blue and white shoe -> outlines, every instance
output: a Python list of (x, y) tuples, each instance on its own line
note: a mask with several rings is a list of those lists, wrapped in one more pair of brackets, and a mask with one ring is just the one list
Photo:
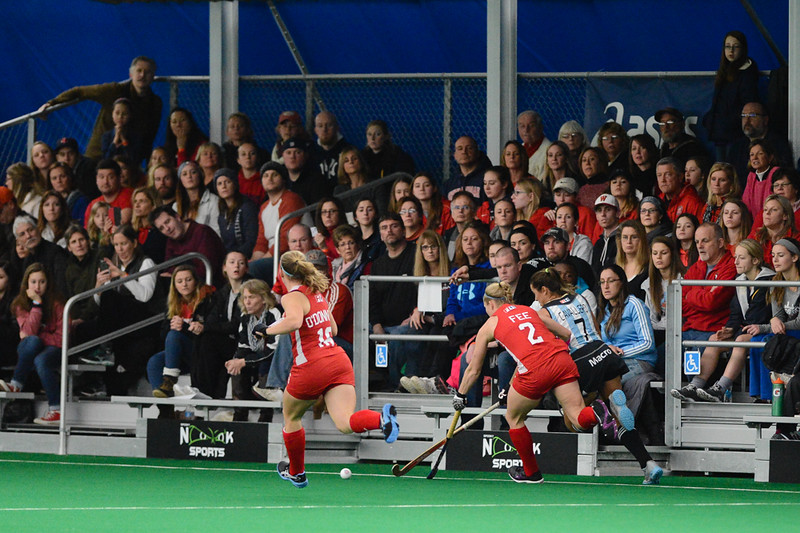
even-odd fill
[(393, 443), (397, 439), (399, 432), (399, 426), (396, 415), (396, 408), (391, 404), (384, 404), (381, 415), (381, 425), (384, 435), (385, 441), (388, 443)]
[(628, 431), (633, 430), (635, 426), (634, 416), (632, 412), (626, 404), (627, 399), (624, 393), (621, 389), (614, 390), (609, 398), (610, 409), (623, 428)]
[(277, 466), (277, 470), (281, 478), (290, 482), (297, 488), (305, 488), (308, 484), (305, 472), (295, 475), (291, 475), (289, 471), (289, 461), (280, 461)]
[(663, 469), (653, 461), (651, 460), (647, 462), (647, 466), (643, 469), (645, 473), (645, 477), (642, 484), (645, 485), (656, 485), (660, 483), (660, 479), (663, 474)]

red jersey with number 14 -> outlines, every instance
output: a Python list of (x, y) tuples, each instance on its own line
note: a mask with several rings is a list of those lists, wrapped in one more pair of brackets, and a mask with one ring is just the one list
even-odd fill
[(335, 343), (332, 337), (332, 330), (328, 305), (323, 294), (313, 292), (307, 287), (302, 285), (291, 290), (301, 292), (306, 296), (310, 304), (309, 312), (304, 316), (302, 326), (292, 333), (292, 346), (295, 365), (300, 365), (310, 360), (316, 360), (345, 352)]
[(493, 336), (507, 350), (517, 363), (517, 372), (522, 375), (534, 368), (540, 367), (542, 363), (559, 353), (568, 351), (567, 344), (548, 330), (535, 310), (524, 305), (505, 304), (493, 315), (499, 319)]

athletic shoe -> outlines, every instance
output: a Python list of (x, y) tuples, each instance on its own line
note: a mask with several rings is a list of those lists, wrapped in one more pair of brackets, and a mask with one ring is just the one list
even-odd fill
[(696, 390), (697, 395), (697, 399), (708, 402), (724, 402), (725, 396), (725, 389), (717, 383), (706, 390), (701, 388)]
[(5, 392), (12, 392), (14, 393), (19, 392), (22, 390), (20, 388), (11, 382), (7, 382), (3, 380), (0, 380), (0, 390), (4, 391)]
[(435, 386), (436, 390), (436, 394), (449, 394), (449, 387), (441, 376), (438, 375), (429, 379), (433, 380)]
[(598, 422), (600, 432), (608, 439), (615, 440), (618, 438), (616, 421), (603, 401), (599, 400), (595, 400), (591, 405)]
[(384, 404), (381, 415), (381, 426), (383, 430), (385, 441), (388, 443), (393, 443), (397, 439), (399, 432), (399, 426), (396, 415), (397, 414), (396, 409), (392, 404)]
[(620, 424), (624, 429), (629, 431), (634, 429), (635, 425), (634, 416), (632, 412), (626, 404), (626, 397), (624, 393), (621, 389), (614, 390), (609, 398), (610, 404), (610, 409)]
[(308, 484), (305, 472), (294, 475), (289, 474), (289, 461), (280, 461), (277, 466), (277, 470), (281, 478), (290, 482), (297, 488), (305, 488)]
[(642, 484), (645, 485), (656, 485), (660, 483), (660, 479), (663, 474), (663, 469), (652, 460), (648, 460), (646, 466), (644, 469), (645, 477)]
[[(400, 379), (400, 387), (410, 393), (415, 394), (427, 394), (426, 390), (424, 386), (421, 382), (418, 377), (414, 376), (411, 377), (403, 376)], [(417, 381), (414, 380), (415, 377)]]
[(106, 387), (104, 383), (100, 382), (100, 383), (89, 384), (82, 389), (79, 394), (83, 397), (92, 399), (107, 398), (107, 391)]
[(256, 396), (267, 401), (282, 402), (283, 392), (280, 388), (273, 388), (267, 387), (263, 388), (258, 386), (258, 384), (255, 384), (252, 389)]
[(673, 389), (669, 392), (674, 398), (686, 401), (691, 402), (698, 400), (698, 395), (697, 391), (698, 389), (695, 385), (689, 384), (684, 387), (680, 389)]
[(45, 425), (59, 425), (60, 421), (60, 411), (54, 411), (50, 410), (44, 415), (33, 420), (34, 424)]
[(794, 440), (791, 435), (791, 433), (776, 432), (771, 438), (771, 440)]
[(433, 378), (425, 377), (412, 376), (412, 381), (423, 390), (425, 394), (437, 394), (438, 392)]
[(526, 475), (523, 467), (519, 466), (514, 466), (508, 469), (508, 473), (512, 480), (518, 483), (524, 483), (539, 484), (544, 482), (543, 477), (540, 471), (535, 472), (533, 475), (529, 476)]
[(106, 366), (113, 366), (115, 362), (114, 354), (110, 350), (99, 347), (90, 353), (79, 358), (81, 362), (88, 364), (92, 364)]

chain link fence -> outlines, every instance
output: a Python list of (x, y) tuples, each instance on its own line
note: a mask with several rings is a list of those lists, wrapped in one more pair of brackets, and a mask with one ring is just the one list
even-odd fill
[[(455, 74), (419, 75), (295, 76), (271, 77), (249, 76), (240, 78), (239, 109), (251, 117), (257, 142), (270, 150), (276, 139), (275, 127), (279, 114), (286, 110), (295, 110), (305, 117), (307, 127), (313, 131), (313, 116), (324, 108), (336, 114), (344, 138), (358, 147), (365, 146), (365, 127), (370, 120), (382, 119), (389, 125), (394, 141), (414, 158), (418, 170), (426, 170), (444, 181), (457, 170), (451, 155), (453, 143), (460, 135), (471, 135), (483, 147), (486, 143), (486, 76), (479, 74)], [(585, 112), (586, 75), (566, 74), (522, 74), (518, 78), (518, 110), (536, 109), (543, 118), (547, 137), (555, 139), (561, 124), (573, 118), (582, 124)], [(164, 116), (156, 144), (163, 143), (168, 109), (178, 106), (191, 110), (202, 131), (209, 132), (209, 90), (207, 77), (163, 77), (154, 82), (153, 89), (164, 101)], [(60, 137), (75, 137), (83, 150), (88, 142), (99, 108), (97, 103), (85, 101), (53, 113), (45, 120), (35, 119), (36, 131), (31, 139), (45, 141), (53, 147)], [(27, 120), (17, 124), (10, 120), (0, 130), (0, 164), (4, 169), (17, 161), (28, 161), (29, 136)]]

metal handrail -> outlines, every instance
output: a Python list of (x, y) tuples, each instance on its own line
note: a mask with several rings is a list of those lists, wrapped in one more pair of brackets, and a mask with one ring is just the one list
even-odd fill
[[(764, 348), (766, 342), (704, 341), (685, 341), (682, 337), (682, 286), (759, 287), (800, 287), (800, 281), (715, 280), (676, 279), (667, 284), (666, 300), (665, 389), (680, 388), (681, 383), (682, 369), (680, 353), (682, 348), (687, 346), (708, 347), (723, 347)], [(668, 394), (665, 397), (665, 434), (668, 446), (680, 446), (682, 442), (681, 401)]]
[(15, 118), (4, 122), (0, 124), (0, 130), (3, 129), (26, 122), (31, 119), (40, 118), (44, 118), (51, 112), (75, 105), (80, 102), (79, 98), (66, 102), (48, 107), (45, 111), (35, 111)]
[[(307, 213), (315, 211), (319, 202), (313, 204), (289, 213), (279, 219), (274, 232), (273, 265), (272, 278), (275, 283), (279, 266), (280, 252), (280, 231), (284, 223), (289, 219), (297, 217), (301, 217)], [(396, 172), (389, 175), (356, 188), (337, 195), (337, 198), (341, 200), (358, 195), (382, 185), (392, 182), (401, 176), (410, 176), (404, 172)]]
[(184, 263), (195, 258), (202, 261), (205, 267), (206, 284), (212, 284), (212, 268), (210, 262), (204, 255), (197, 252), (193, 252), (165, 261), (157, 265), (84, 292), (75, 295), (68, 299), (64, 306), (63, 314), (60, 397), (59, 448), (58, 455), (66, 455), (67, 433), (66, 420), (68, 400), (67, 395), (68, 369), (68, 356), (76, 351), (85, 349), (122, 336), (135, 330), (159, 321), (164, 318), (162, 313), (80, 345), (70, 350), (69, 345), (69, 315), (72, 308), (77, 302), (88, 299), (98, 294), (114, 289), (144, 276), (156, 273), (166, 268)]

